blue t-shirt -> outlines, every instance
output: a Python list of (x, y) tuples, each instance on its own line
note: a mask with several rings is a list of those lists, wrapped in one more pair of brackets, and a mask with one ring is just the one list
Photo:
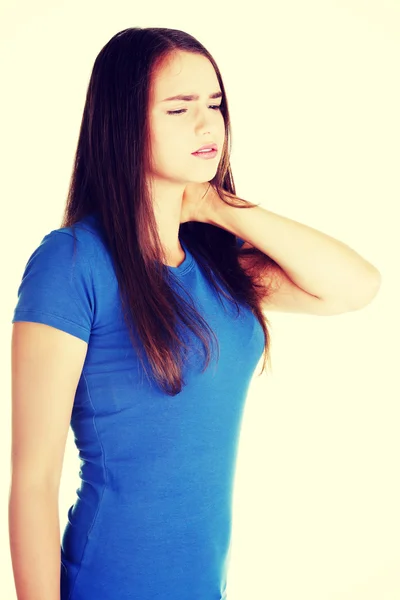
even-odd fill
[[(28, 260), (18, 291), (18, 300), (12, 321), (41, 322), (69, 333), (88, 343), (88, 350), (75, 396), (70, 425), (80, 457), (80, 484), (74, 504), (70, 506), (61, 544), (61, 600), (219, 600), (227, 598), (227, 575), (230, 555), (232, 504), (236, 460), (242, 417), (249, 385), (264, 348), (264, 335), (259, 322), (247, 306), (242, 305), (238, 316), (235, 306), (222, 296), (220, 301), (204, 277), (193, 256), (184, 244), (185, 260), (177, 267), (169, 267), (215, 333), (219, 346), (219, 361), (213, 340), (210, 347), (214, 351), (208, 368), (202, 373), (204, 357), (202, 345), (189, 329), (186, 340), (192, 345), (182, 373), (187, 385), (174, 397), (164, 394), (156, 384), (147, 378), (130, 338), (123, 318), (117, 280), (110, 255), (100, 235), (96, 218), (92, 214), (81, 221), (76, 229), (76, 255), (72, 228), (61, 228), (48, 233)], [(143, 358), (151, 376), (151, 368), (144, 353)]]

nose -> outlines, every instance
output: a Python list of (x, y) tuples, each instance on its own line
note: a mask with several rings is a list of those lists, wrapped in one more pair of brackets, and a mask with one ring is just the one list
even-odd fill
[(208, 106), (203, 109), (198, 111), (196, 120), (197, 124), (197, 130), (199, 131), (202, 127), (205, 129), (204, 134), (210, 134), (212, 131), (213, 123), (216, 115), (212, 113), (218, 112), (213, 109), (209, 109)]

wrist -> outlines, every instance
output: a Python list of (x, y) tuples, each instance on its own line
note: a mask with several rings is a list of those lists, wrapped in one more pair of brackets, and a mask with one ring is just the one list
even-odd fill
[(226, 202), (220, 198), (214, 188), (210, 199), (211, 201), (207, 203), (207, 209), (204, 222), (224, 229), (236, 235), (235, 228), (235, 223), (239, 216), (239, 210), (237, 206), (241, 206), (248, 203), (246, 201), (224, 190), (220, 193), (227, 202)]

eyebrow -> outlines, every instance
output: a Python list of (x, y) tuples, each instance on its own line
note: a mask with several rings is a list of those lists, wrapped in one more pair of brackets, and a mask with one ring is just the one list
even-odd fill
[[(188, 101), (199, 100), (200, 96), (195, 94), (191, 95), (187, 95), (179, 94), (178, 95), (167, 98), (162, 101), (162, 102), (178, 100)], [(209, 95), (209, 98), (212, 99), (220, 98), (224, 94), (220, 91)]]

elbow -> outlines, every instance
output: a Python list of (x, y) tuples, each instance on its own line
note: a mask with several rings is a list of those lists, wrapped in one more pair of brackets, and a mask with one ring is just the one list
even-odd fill
[(350, 307), (349, 310), (354, 311), (362, 309), (368, 306), (374, 299), (377, 295), (381, 287), (382, 279), (381, 273), (375, 268), (371, 276), (367, 282), (363, 286), (359, 285), (357, 287), (354, 294), (349, 303)]

